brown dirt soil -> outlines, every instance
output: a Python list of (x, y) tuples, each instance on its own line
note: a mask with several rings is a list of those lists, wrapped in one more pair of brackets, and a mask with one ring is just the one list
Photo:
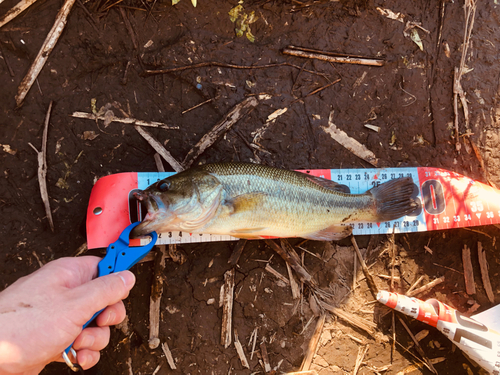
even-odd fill
[[(112, 1), (91, 0), (72, 9), (65, 31), (21, 108), (16, 109), (14, 95), (49, 30), (62, 1), (42, 0), (0, 30), (0, 66), (2, 115), (0, 119), (0, 141), (1, 147), (0, 158), (4, 175), (0, 183), (1, 230), (0, 289), (52, 259), (73, 255), (85, 239), (85, 213), (90, 191), (97, 177), (124, 171), (155, 171), (154, 151), (131, 126), (71, 118), (72, 111), (91, 111), (91, 99), (97, 99), (97, 108), (115, 102), (135, 118), (178, 125), (180, 130), (151, 130), (152, 134), (163, 143), (177, 160), (181, 160), (199, 139), (236, 104), (249, 95), (265, 93), (272, 97), (261, 103), (195, 162), (244, 161), (259, 160), (264, 164), (288, 168), (361, 168), (370, 167), (322, 132), (333, 110), (335, 125), (376, 153), (382, 166), (435, 166), (500, 186), (500, 85), (500, 22), (497, 1), (479, 2), (466, 65), (472, 70), (462, 78), (470, 113), (469, 130), (460, 116), (460, 133), (474, 133), (461, 139), (462, 151), (456, 153), (453, 138), (453, 68), (458, 66), (462, 50), (464, 23), (463, 1), (445, 2), (444, 18), (440, 19), (440, 1), (381, 0), (332, 2), (322, 1), (249, 1), (242, 4), (246, 13), (254, 12), (259, 19), (250, 26), (256, 42), (237, 36), (228, 14), (238, 1), (200, 0), (196, 9), (186, 0), (172, 7), (169, 3), (126, 0), (112, 7)], [(300, 304), (293, 300), (289, 289), (264, 270), (264, 260), (286, 276), (285, 264), (263, 241), (249, 242), (237, 266), (233, 322), (250, 361), (250, 370), (243, 369), (233, 345), (225, 349), (220, 344), (221, 311), (217, 301), (234, 242), (180, 246), (188, 260), (181, 265), (167, 259), (160, 336), (170, 346), (178, 369), (171, 372), (160, 349), (148, 349), (148, 309), (154, 263), (142, 263), (133, 268), (139, 282), (126, 302), (130, 333), (114, 329), (109, 347), (103, 351), (100, 363), (88, 374), (128, 374), (129, 358), (134, 374), (151, 374), (160, 365), (159, 375), (169, 373), (198, 374), (261, 373), (259, 343), (265, 342), (272, 367), (279, 373), (298, 369), (315, 326), (306, 287)], [(338, 304), (344, 309), (376, 323), (378, 335), (371, 336), (329, 315), (313, 365), (321, 375), (351, 373), (361, 345), (347, 334), (369, 345), (359, 374), (374, 374), (378, 368), (391, 364), (391, 313), (374, 303), (360, 272), (356, 289), (348, 294), (353, 271), (351, 242), (325, 243), (309, 241), (302, 246), (320, 257), (305, 254), (305, 264), (323, 287), (333, 287)], [(500, 302), (500, 259), (496, 242), (498, 227), (474, 228), (482, 233), (462, 230), (397, 235), (396, 273), (402, 277), (395, 290), (403, 292), (422, 274), (425, 282), (444, 275), (447, 280), (419, 298), (435, 297), (465, 312), (477, 301), (481, 311), (491, 306), (482, 287), (477, 256), (472, 256), (478, 293), (469, 297), (465, 292), (461, 251), (465, 244), (476, 254), (478, 240), (486, 250), (496, 302)], [(440, 333), (421, 323), (406, 319), (414, 333), (429, 328), (430, 333), (421, 343), (429, 358), (444, 357), (435, 367), (439, 374), (474, 374), (480, 371)], [(281, 50), (290, 44), (321, 50), (380, 57), (387, 63), (382, 67), (327, 63), (282, 55)], [(40, 148), (44, 117), (50, 101), (55, 101), (49, 126), (47, 180), (56, 231), (51, 233), (38, 189), (36, 155), (28, 143)], [(296, 65), (261, 69), (239, 69), (209, 66), (151, 76), (143, 75), (144, 69), (180, 67), (200, 62), (257, 65), (286, 62)], [(380, 15), (377, 6), (404, 14), (406, 21), (419, 21), (429, 34), (420, 30), (424, 51), (403, 34), (404, 24)], [(384, 236), (370, 238), (375, 245), (366, 258), (376, 274), (388, 274), (391, 260), (388, 252), (378, 257), (388, 239)], [(288, 108), (264, 134), (260, 143), (267, 152), (257, 151), (246, 146), (273, 111)], [(395, 374), (415, 363), (412, 354), (397, 346), (388, 374)], [(397, 341), (407, 348), (412, 341), (398, 321), (396, 328)], [(258, 327), (257, 349), (251, 361), (248, 341), (254, 328)], [(63, 364), (52, 364), (43, 373), (47, 375), (69, 372)], [(121, 5), (134, 31), (135, 46), (120, 13)], [(307, 94), (339, 78), (340, 82), (312, 95)], [(469, 142), (473, 141), (484, 161), (483, 169)], [(2, 15), (16, 2), (7, 0), (0, 5)], [(359, 246), (366, 249), (370, 237), (358, 237)], [(366, 128), (366, 123), (381, 127), (379, 134)], [(183, 114), (184, 110), (211, 99), (208, 103)], [(388, 280), (376, 278), (380, 287), (388, 288)], [(84, 139), (89, 130), (98, 136), (94, 139)], [(433, 255), (424, 251), (425, 244), (433, 250)], [(442, 23), (442, 39), (437, 38)], [(412, 373), (429, 373), (418, 369)]]

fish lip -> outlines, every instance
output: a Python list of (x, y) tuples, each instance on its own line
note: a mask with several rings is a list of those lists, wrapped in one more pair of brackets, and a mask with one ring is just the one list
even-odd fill
[(151, 195), (144, 192), (138, 192), (134, 193), (134, 197), (142, 203), (146, 205), (147, 211), (146, 215), (140, 224), (134, 228), (131, 233), (132, 238), (137, 238), (158, 230), (159, 226), (159, 222), (163, 223), (165, 222), (165, 218), (169, 216), (167, 207), (159, 196)]

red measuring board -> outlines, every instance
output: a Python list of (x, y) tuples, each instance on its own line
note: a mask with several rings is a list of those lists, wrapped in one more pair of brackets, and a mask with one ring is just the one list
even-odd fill
[[(380, 223), (362, 222), (349, 224), (353, 229), (353, 234), (357, 235), (417, 232), (494, 224), (500, 223), (500, 191), (489, 186), (459, 174), (438, 168), (416, 167), (411, 168), (361, 169), (323, 169), (300, 171), (302, 172), (333, 180), (349, 187), (352, 194), (360, 194), (384, 182), (395, 178), (411, 176), (418, 189), (418, 193), (415, 199), (421, 202), (422, 210), (412, 215), (406, 216), (393, 221)], [(173, 175), (173, 172), (134, 172), (111, 175), (99, 179), (93, 188), (89, 202), (87, 217), (87, 240), (89, 248), (105, 247), (116, 240), (123, 229), (131, 223), (141, 220), (143, 213), (139, 204), (133, 198), (133, 192), (147, 187), (157, 181)], [(232, 236), (175, 232), (159, 233), (157, 244), (208, 242), (216, 241), (237, 240)]]

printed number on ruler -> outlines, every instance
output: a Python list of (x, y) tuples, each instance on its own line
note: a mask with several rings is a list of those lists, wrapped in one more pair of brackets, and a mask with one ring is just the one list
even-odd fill
[[(417, 188), (419, 185), (419, 168), (389, 168), (387, 169), (334, 169), (321, 172), (327, 172), (322, 177), (327, 178), (349, 187), (352, 194), (361, 194), (372, 188), (376, 187), (383, 183), (398, 178), (411, 177)], [(353, 228), (353, 235), (360, 235), (409, 232), (427, 231), (424, 213), (420, 211), (413, 216), (405, 216), (396, 220), (378, 223), (370, 222), (358, 222), (349, 225)], [(421, 201), (421, 198), (416, 189), (414, 198)]]

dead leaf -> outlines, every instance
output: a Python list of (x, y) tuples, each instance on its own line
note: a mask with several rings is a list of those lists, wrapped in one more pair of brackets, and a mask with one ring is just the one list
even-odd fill
[(15, 150), (11, 149), (10, 145), (4, 144), (2, 144), (3, 151), (8, 153), (12, 155), (14, 155), (18, 152)]

